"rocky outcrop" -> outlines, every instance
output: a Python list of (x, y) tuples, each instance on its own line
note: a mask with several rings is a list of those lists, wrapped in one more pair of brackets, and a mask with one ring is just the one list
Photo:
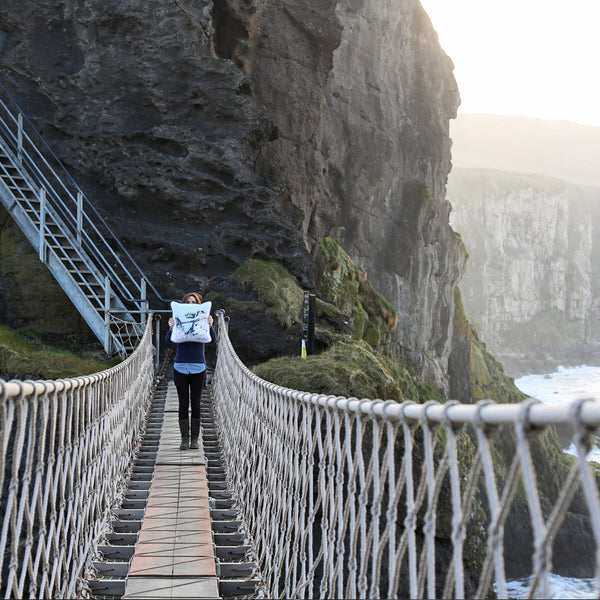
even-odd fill
[(598, 336), (597, 299), (598, 264), (595, 258), (594, 234), (599, 224), (594, 206), (599, 191), (586, 190), (549, 178), (480, 170), (455, 170), (449, 183), (449, 198), (453, 205), (451, 224), (463, 237), (469, 256), (468, 266), (460, 285), (467, 313), (494, 354), (499, 357), (513, 374), (552, 368), (564, 361), (580, 364), (597, 353)]
[(391, 343), (394, 353), (442, 390), (446, 388), (455, 288), (463, 267), (464, 253), (448, 223), (449, 205), (443, 200), (450, 161), (449, 119), (455, 116), (459, 98), (450, 60), (441, 50), (431, 23), (417, 0), (305, 0), (299, 1), (218, 0), (167, 4), (154, 0), (143, 3), (122, 2), (29, 0), (4, 7), (0, 20), (0, 67), (3, 81), (165, 296), (204, 286), (208, 277), (216, 290), (223, 278), (250, 257), (277, 259), (296, 275), (303, 287), (317, 289), (323, 264), (318, 249), (325, 236), (334, 237), (395, 307), (400, 318)]

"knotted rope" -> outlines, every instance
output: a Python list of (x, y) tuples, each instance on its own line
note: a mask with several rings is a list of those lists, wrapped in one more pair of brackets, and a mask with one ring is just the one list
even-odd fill
[[(500, 597), (507, 597), (504, 538), (507, 519), (520, 485), (529, 508), (534, 542), (530, 592), (547, 598), (552, 561), (552, 541), (581, 482), (597, 549), (600, 542), (600, 504), (593, 471), (585, 458), (594, 432), (600, 427), (600, 401), (590, 400), (573, 406), (532, 403), (501, 405), (488, 401), (475, 405), (429, 402), (425, 404), (324, 396), (284, 388), (258, 378), (240, 362), (229, 340), (225, 317), (219, 314), (218, 358), (213, 384), (216, 415), (230, 483), (248, 527), (247, 534), (255, 547), (269, 598), (486, 597), (493, 582)], [(572, 424), (577, 456), (550, 509), (543, 508), (531, 449), (534, 438), (548, 426)], [(496, 442), (500, 432), (513, 436), (517, 452), (505, 462), (498, 461)], [(596, 573), (600, 592), (600, 553), (596, 550)]]

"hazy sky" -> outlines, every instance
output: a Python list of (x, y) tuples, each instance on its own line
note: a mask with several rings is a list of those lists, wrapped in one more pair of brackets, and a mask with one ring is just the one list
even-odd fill
[(521, 115), (550, 119), (559, 119), (600, 126), (600, 0), (420, 0), (439, 35), (441, 46), (454, 62), (454, 73), (461, 93), (459, 112)]

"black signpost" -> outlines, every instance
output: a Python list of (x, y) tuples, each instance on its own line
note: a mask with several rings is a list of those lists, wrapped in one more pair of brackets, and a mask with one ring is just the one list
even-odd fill
[(314, 354), (314, 309), (315, 295), (305, 291), (304, 293), (302, 327), (302, 346), (301, 355), (304, 357), (308, 355)]

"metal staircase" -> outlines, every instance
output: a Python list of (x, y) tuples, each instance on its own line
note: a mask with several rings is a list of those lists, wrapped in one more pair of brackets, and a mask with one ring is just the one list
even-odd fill
[(149, 287), (159, 300), (163, 300), (119, 241), (35, 129), (29, 122), (4, 87), (0, 85), (0, 201), (37, 252), (41, 261), (45, 264), (109, 354), (127, 355), (135, 346), (143, 333), (149, 307), (147, 292)]

